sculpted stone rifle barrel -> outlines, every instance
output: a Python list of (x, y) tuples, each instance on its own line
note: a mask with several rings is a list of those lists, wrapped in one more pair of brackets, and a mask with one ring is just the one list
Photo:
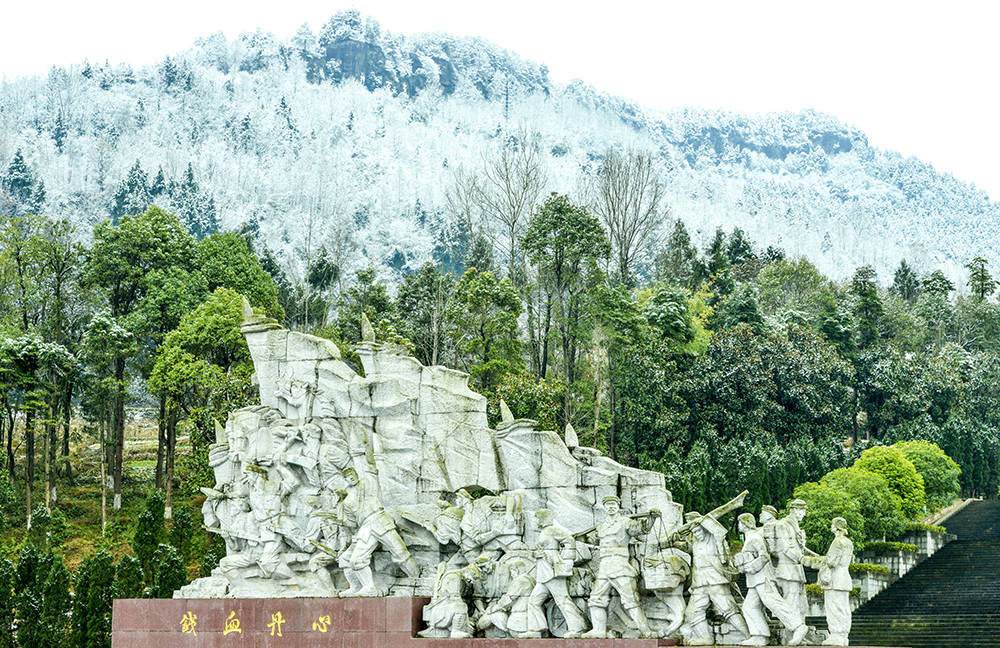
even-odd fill
[(683, 533), (689, 530), (698, 522), (705, 517), (717, 518), (742, 507), (745, 499), (749, 492), (748, 490), (744, 490), (738, 495), (729, 501), (706, 514), (686, 523), (674, 530), (675, 534)]

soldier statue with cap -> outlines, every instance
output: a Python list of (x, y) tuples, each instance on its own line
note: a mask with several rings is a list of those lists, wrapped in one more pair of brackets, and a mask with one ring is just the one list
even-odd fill
[(385, 511), (378, 493), (378, 485), (369, 475), (363, 481), (352, 466), (342, 471), (347, 481), (347, 494), (342, 503), (343, 516), (341, 524), (354, 531), (352, 543), (339, 556), (339, 563), (350, 585), (349, 589), (340, 593), (341, 597), (382, 595), (375, 586), (371, 563), (374, 551), (380, 546), (390, 554), (394, 562), (411, 578), (419, 576), (419, 568), (399, 534), (393, 518)]
[(648, 531), (648, 521), (659, 515), (659, 511), (651, 511), (646, 518), (633, 518), (621, 512), (621, 499), (610, 494), (601, 500), (607, 517), (593, 530), (598, 540), (599, 564), (595, 581), (588, 600), (592, 629), (584, 634), (585, 638), (607, 638), (608, 608), (613, 590), (618, 593), (622, 605), (642, 637), (655, 636), (641, 607), (637, 583), (637, 571), (630, 561), (629, 547), (631, 539)]
[(788, 604), (798, 610), (800, 614), (805, 615), (808, 609), (805, 587), (806, 582), (802, 557), (816, 554), (807, 548), (805, 534), (799, 526), (807, 511), (806, 501), (795, 499), (788, 504), (788, 514), (774, 525), (774, 541), (771, 551), (776, 557), (776, 583), (783, 597)]
[(568, 589), (568, 580), (572, 574), (577, 552), (575, 539), (570, 532), (556, 522), (548, 509), (540, 509), (534, 513), (539, 529), (535, 547), (536, 562), (535, 579), (536, 583), (529, 599), (529, 616), (532, 630), (541, 633), (549, 628), (543, 605), (550, 597), (565, 618), (568, 630), (563, 637), (570, 638), (579, 637), (586, 628), (586, 623), (583, 616), (570, 596)]
[(747, 592), (741, 610), (748, 628), (749, 637), (741, 645), (758, 646), (767, 645), (770, 635), (770, 631), (765, 614), (765, 608), (771, 612), (792, 635), (788, 645), (799, 645), (805, 636), (807, 629), (803, 617), (782, 598), (775, 585), (774, 568), (761, 531), (756, 525), (753, 515), (749, 513), (743, 513), (738, 518), (738, 526), (743, 538), (743, 547), (733, 558), (733, 562), (746, 576)]

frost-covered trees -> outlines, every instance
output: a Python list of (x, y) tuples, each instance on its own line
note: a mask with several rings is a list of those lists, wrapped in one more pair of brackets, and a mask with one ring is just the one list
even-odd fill
[(636, 258), (664, 220), (664, 186), (663, 173), (649, 152), (609, 150), (605, 155), (598, 172), (593, 189), (592, 208), (604, 224), (612, 245), (617, 279), (627, 285), (633, 284)]

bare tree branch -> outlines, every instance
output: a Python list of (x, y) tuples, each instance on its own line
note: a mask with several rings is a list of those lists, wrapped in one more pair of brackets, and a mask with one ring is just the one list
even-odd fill
[(653, 235), (667, 210), (663, 204), (664, 188), (651, 154), (647, 152), (628, 151), (623, 155), (611, 149), (606, 155), (592, 189), (592, 208), (604, 225), (611, 240), (618, 278), (625, 283), (630, 283), (634, 263), (637, 256)]

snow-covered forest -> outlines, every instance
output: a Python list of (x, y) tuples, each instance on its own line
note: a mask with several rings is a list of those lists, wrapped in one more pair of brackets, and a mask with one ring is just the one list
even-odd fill
[[(528, 62), (481, 40), (435, 34), (409, 37), (383, 32), (375, 22), (347, 11), (335, 16), (317, 33), (304, 26), (287, 42), (261, 31), (230, 40), (219, 34), (199, 40), (191, 49), (140, 69), (83, 62), (0, 85), (0, 164), (5, 169), (19, 150), (32, 173), (44, 182), (43, 212), (73, 221), (84, 239), (96, 223), (156, 203), (180, 214), (195, 234), (247, 224), (293, 277), (303, 277), (306, 259), (322, 248), (346, 279), (370, 265), (391, 285), (432, 258), (446, 265), (464, 257), (469, 226), (478, 227), (480, 214), (459, 214), (447, 196), (461, 179), (476, 176), (499, 148), (531, 144), (539, 150), (545, 190), (566, 192), (586, 202), (586, 188), (609, 148), (650, 151), (666, 186), (664, 233), (680, 217), (700, 246), (708, 242), (717, 226), (742, 228), (752, 240), (807, 256), (826, 274), (842, 280), (862, 264), (872, 264), (885, 284), (902, 258), (921, 271), (939, 269), (959, 280), (966, 260), (978, 255), (1000, 265), (1000, 206), (978, 190), (915, 159), (869, 146), (864, 134), (825, 115), (810, 112), (756, 116), (687, 109), (658, 115), (579, 83), (561, 85), (550, 82), (544, 65)], [(656, 238), (637, 264), (650, 270)]]

